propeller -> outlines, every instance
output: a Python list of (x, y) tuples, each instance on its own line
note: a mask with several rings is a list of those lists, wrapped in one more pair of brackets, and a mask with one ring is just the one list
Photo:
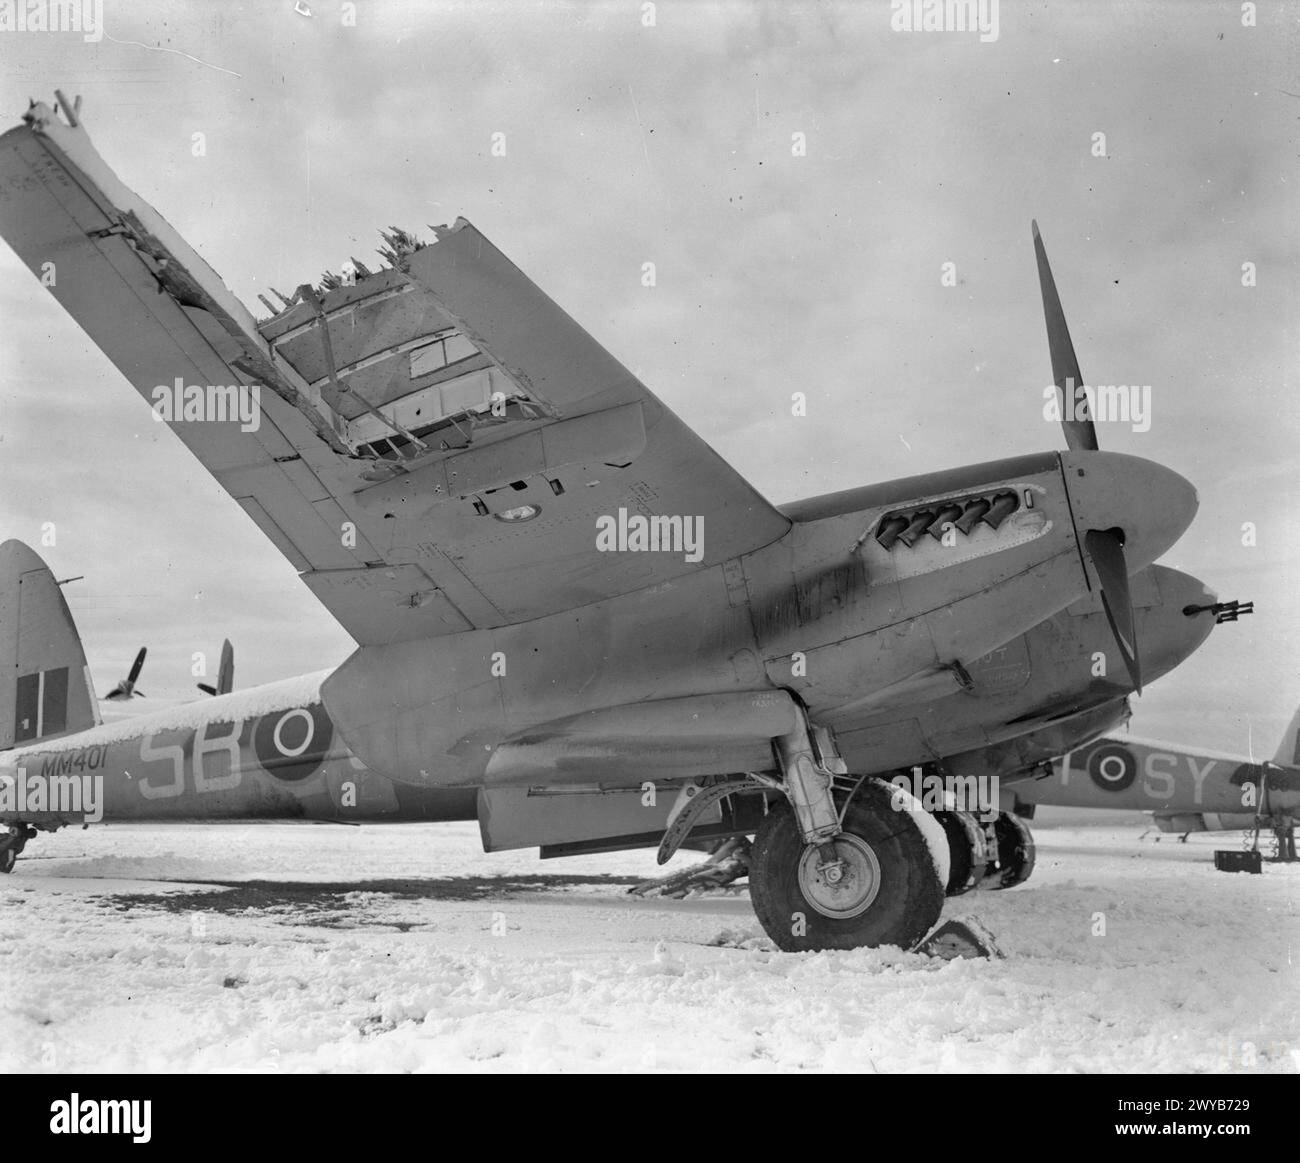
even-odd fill
[(204, 683), (197, 684), (200, 690), (210, 695), (216, 696), (230, 693), (233, 688), (233, 646), (227, 638), (223, 643), (216, 686)]
[(128, 699), (133, 696), (140, 697), (145, 697), (143, 692), (135, 691), (135, 684), (141, 671), (147, 652), (147, 648), (141, 647), (137, 654), (127, 677), (119, 681), (117, 685), (104, 697), (109, 700)]
[(1090, 416), (1084, 419), (1074, 419), (1075, 388), (1083, 385), (1082, 376), (1037, 222), (1031, 221), (1033, 238), (1045, 315), (1054, 382), (1062, 400), (1062, 420), (1067, 446), (1073, 451), (1099, 451), (1094, 423)]
[[(1089, 413), (1080, 419), (1075, 416), (1075, 392), (1084, 382), (1037, 222), (1031, 224), (1045, 318), (1054, 382), (1062, 400), (1062, 424), (1067, 445), (1073, 451), (1095, 451), (1099, 449), (1094, 421)], [(1104, 530), (1089, 529), (1084, 532), (1084, 547), (1095, 569), (1100, 585), (1103, 609), (1122, 658), (1137, 693), (1142, 694), (1141, 670), (1122, 529), (1113, 528)]]
[(1097, 572), (1100, 582), (1103, 609), (1124, 662), (1138, 694), (1142, 693), (1141, 672), (1137, 642), (1134, 611), (1130, 594), (1127, 567), (1123, 549), (1123, 532), (1118, 529), (1103, 530), (1086, 530), (1084, 538), (1085, 548)]

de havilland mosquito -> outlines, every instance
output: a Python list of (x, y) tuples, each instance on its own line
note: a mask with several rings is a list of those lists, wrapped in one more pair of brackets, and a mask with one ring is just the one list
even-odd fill
[(1105, 735), (1043, 767), (1034, 777), (1015, 784), (1008, 794), (1015, 809), (1030, 812), (1038, 805), (1149, 811), (1159, 830), (1187, 835), (1192, 832), (1271, 829), (1279, 861), (1296, 861), (1295, 823), (1300, 814), (1300, 710), (1296, 710), (1272, 758), (1261, 762), (1253, 756), (1127, 735)]
[[(31, 549), (11, 541), (0, 552), (0, 770), (14, 783), (96, 776), (104, 819), (279, 817), (392, 820), (478, 818), (485, 848), (540, 847), (544, 856), (658, 844), (664, 860), (684, 842), (754, 834), (748, 869), (754, 910), (782, 950), (920, 943), (938, 920), (962, 839), (880, 778), (907, 766), (981, 761), (1014, 775), (1098, 736), (1123, 718), (1126, 696), (1188, 656), (1210, 632), (1214, 599), (1196, 579), (1153, 564), (1188, 528), (1198, 505), (1191, 484), (1159, 463), (1099, 450), (1093, 422), (1068, 411), (1067, 448), (878, 484), (777, 508), (763, 498), (464, 219), (423, 244), (402, 230), (387, 234), (386, 267), (301, 287), (258, 322), (155, 210), (123, 186), (91, 146), (75, 102), (53, 107), (38, 103), (0, 141), (0, 233), (61, 304), (267, 536), (358, 645), (338, 669), (215, 697), (118, 723), (97, 726), (80, 643), (56, 581)], [(1037, 227), (1033, 231), (1055, 382), (1065, 402), (1083, 382)], [(87, 808), (5, 809), (11, 859), (35, 830), (83, 820)]]

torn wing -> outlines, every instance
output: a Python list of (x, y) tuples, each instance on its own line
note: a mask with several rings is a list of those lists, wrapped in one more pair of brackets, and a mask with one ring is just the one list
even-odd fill
[[(360, 644), (384, 643), (519, 622), (655, 585), (755, 549), (783, 535), (789, 522), (468, 223), (460, 220), (427, 247), (402, 234), (389, 236), (391, 266), (317, 291), (304, 285), (258, 322), (160, 215), (123, 185), (98, 156), (73, 110), (66, 123), (50, 107), (35, 103), (21, 125), (0, 137), (0, 233), (38, 276), (55, 263), (51, 292), (147, 400), (171, 391), (257, 385), (260, 403), (255, 424), (183, 409), (169, 425), (303, 576), (304, 581)], [(597, 546), (598, 518), (616, 521), (622, 509), (630, 520), (652, 518), (672, 546), (680, 518), (702, 536), (698, 551), (606, 552)]]

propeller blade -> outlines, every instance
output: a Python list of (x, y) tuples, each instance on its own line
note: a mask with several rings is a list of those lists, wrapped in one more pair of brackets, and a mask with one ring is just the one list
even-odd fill
[(224, 639), (220, 659), (217, 686), (217, 691), (221, 694), (229, 694), (233, 689), (233, 669), (234, 665), (232, 644), (229, 639)]
[(1054, 382), (1062, 398), (1062, 424), (1067, 444), (1072, 451), (1095, 451), (1099, 448), (1092, 418), (1074, 419), (1075, 388), (1084, 383), (1063, 310), (1036, 221), (1031, 222), (1048, 338)]
[(137, 654), (127, 678), (129, 684), (134, 684), (138, 677), (146, 657), (147, 648), (142, 647)]
[(209, 695), (215, 696), (218, 692), (216, 688), (208, 684), (202, 683), (196, 685), (201, 691)]
[(1088, 530), (1085, 534), (1085, 546), (1099, 578), (1103, 608), (1121, 655), (1138, 694), (1142, 694), (1142, 685), (1133, 607), (1130, 594), (1128, 574), (1122, 538), (1118, 530)]

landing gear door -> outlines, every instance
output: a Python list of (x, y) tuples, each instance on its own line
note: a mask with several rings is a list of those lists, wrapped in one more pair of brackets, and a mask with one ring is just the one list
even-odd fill
[[(554, 846), (616, 837), (661, 836), (680, 787), (664, 783), (654, 788), (648, 783), (635, 788), (551, 787), (508, 787), (479, 790), (478, 813), (484, 850), (489, 852), (507, 849)], [(721, 818), (721, 805), (715, 805), (704, 811), (695, 826), (719, 822)]]

